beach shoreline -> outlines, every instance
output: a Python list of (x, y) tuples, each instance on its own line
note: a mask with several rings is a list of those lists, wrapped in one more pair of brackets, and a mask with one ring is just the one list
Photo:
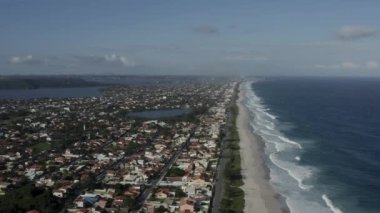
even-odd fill
[(274, 190), (269, 181), (269, 170), (265, 165), (262, 155), (264, 151), (264, 145), (262, 141), (260, 141), (259, 137), (252, 133), (250, 123), (250, 118), (248, 110), (244, 104), (246, 89), (246, 85), (250, 82), (241, 82), (239, 90), (239, 96), (237, 102), (237, 104), (239, 111), (236, 124), (240, 140), (240, 152), (243, 181), (241, 188), (244, 192), (245, 201), (244, 212), (277, 213), (290, 212), (286, 205), (282, 196)]

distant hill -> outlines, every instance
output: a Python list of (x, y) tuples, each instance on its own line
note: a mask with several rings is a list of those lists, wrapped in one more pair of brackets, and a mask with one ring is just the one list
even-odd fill
[(80, 77), (67, 77), (61, 76), (57, 77), (53, 76), (17, 76), (15, 77), (0, 77), (0, 90), (15, 89), (27, 89), (50, 88), (57, 88), (80, 87), (84, 87), (101, 86), (106, 84), (85, 80)]
[(121, 86), (126, 85), (130, 86), (155, 85), (176, 85), (200, 82), (205, 81), (223, 80), (230, 79), (227, 77), (195, 76), (148, 76), (126, 75), (66, 75), (50, 76), (42, 75), (40, 76), (0, 76), (0, 90), (15, 89), (27, 89), (50, 88), (58, 88), (81, 87), (104, 86), (117, 85)]

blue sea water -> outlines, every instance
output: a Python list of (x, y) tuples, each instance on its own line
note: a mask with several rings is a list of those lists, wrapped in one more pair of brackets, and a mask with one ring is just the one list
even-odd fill
[(261, 137), (266, 146), (264, 156), (270, 171), (271, 181), (275, 189), (283, 195), (291, 212), (328, 212), (341, 213), (380, 212), (380, 79), (328, 78), (279, 78), (275, 79), (262, 79), (246, 85), (246, 104), (252, 116), (251, 123), (254, 132)]

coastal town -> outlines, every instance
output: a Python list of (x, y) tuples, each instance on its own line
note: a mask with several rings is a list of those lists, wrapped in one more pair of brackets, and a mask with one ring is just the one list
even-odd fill
[(0, 100), (0, 212), (6, 212), (178, 212), (183, 213), (202, 212), (211, 212), (221, 153), (221, 144), (226, 133), (230, 105), (236, 92), (237, 82), (226, 80), (215, 80), (175, 85), (158, 85), (113, 86), (102, 88), (102, 95), (95, 97), (67, 98), (40, 98), (24, 100)]

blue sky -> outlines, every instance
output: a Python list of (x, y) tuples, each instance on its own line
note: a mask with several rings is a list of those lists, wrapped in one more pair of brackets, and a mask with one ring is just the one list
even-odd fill
[(0, 74), (129, 74), (230, 75), (297, 75), (320, 76), (380, 76), (380, 66), (380, 1), (372, 0), (276, 0), (252, 0), (248, 1), (200, 0), (151, 0), (120, 1), (76, 0), (55, 1), (29, 0), (0, 0)]

